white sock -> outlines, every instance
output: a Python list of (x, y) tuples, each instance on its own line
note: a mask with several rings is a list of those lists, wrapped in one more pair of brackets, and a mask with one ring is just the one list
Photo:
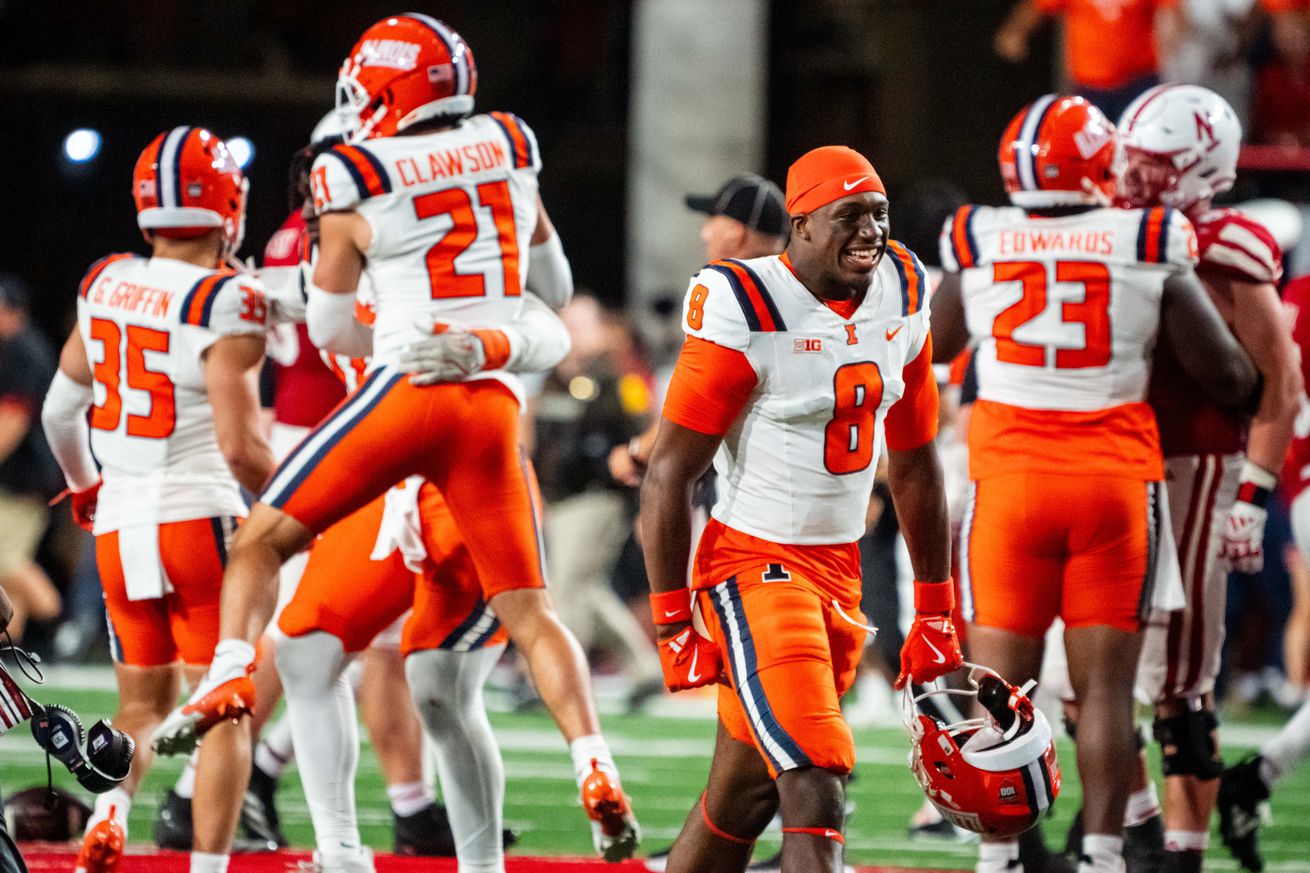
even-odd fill
[(194, 793), (196, 772), (196, 763), (198, 756), (198, 750), (195, 750), (187, 759), (183, 769), (176, 782), (173, 791), (179, 797), (185, 799), (191, 799)]
[(1208, 831), (1202, 832), (1195, 832), (1176, 830), (1166, 830), (1164, 844), (1166, 851), (1177, 852), (1188, 851), (1203, 852), (1208, 848), (1210, 836)]
[(213, 854), (192, 851), (190, 858), (190, 873), (227, 873), (230, 855), (226, 854)]
[(460, 873), (504, 873), (502, 834), (504, 770), (499, 747), (489, 722), (483, 698), (483, 686), (503, 652), (503, 644), (467, 652), (455, 652), (435, 649), (413, 652), (405, 660), (406, 675), (417, 712), (436, 753), (437, 768), (454, 838)]
[(128, 821), (132, 804), (132, 796), (125, 790), (119, 787), (96, 796), (93, 812), (87, 822), (87, 831), (103, 820), (109, 818), (111, 807), (114, 811), (114, 819), (121, 825), (126, 840), (128, 829)]
[(570, 751), (572, 759), (575, 779), (580, 789), (592, 769), (592, 763), (595, 762), (597, 768), (608, 773), (617, 780), (619, 778), (618, 771), (607, 743), (602, 734), (593, 734), (580, 737), (570, 743)]
[(284, 716), (264, 729), (259, 743), (254, 752), (254, 763), (262, 772), (276, 780), (280, 777), (294, 756), (294, 746), (290, 719)]
[(1263, 760), (1260, 774), (1265, 783), (1270, 787), (1310, 757), (1310, 700), (1302, 705), (1283, 728), (1275, 736), (1265, 743), (1261, 750)]
[(361, 847), (355, 802), (355, 778), (359, 753), (358, 727), (353, 696), (342, 674), (347, 659), (341, 641), (328, 633), (316, 632), (302, 636), (277, 640), (276, 663), (282, 680), (300, 773), (320, 853), (340, 853)]
[(1077, 873), (1124, 873), (1125, 865), (1122, 854), (1124, 838), (1101, 834), (1085, 834), (1082, 843), (1082, 857), (1077, 868)]
[(975, 873), (1023, 873), (1022, 867), (1017, 865), (1011, 868), (1011, 862), (1017, 862), (1019, 854), (1019, 845), (1017, 839), (1001, 841), (985, 841), (980, 843), (978, 862), (975, 869)]
[(1130, 795), (1125, 808), (1124, 821), (1124, 827), (1132, 827), (1143, 823), (1160, 814), (1161, 810), (1156, 785), (1152, 782), (1144, 788), (1134, 792)]
[(435, 794), (424, 782), (420, 781), (387, 786), (387, 793), (393, 813), (397, 816), (404, 817), (412, 815), (430, 807), (435, 804)]

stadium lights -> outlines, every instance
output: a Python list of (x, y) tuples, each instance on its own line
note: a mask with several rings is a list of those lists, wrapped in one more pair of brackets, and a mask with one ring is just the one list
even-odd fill
[(79, 164), (86, 163), (94, 159), (100, 151), (102, 140), (101, 134), (97, 130), (86, 128), (80, 128), (69, 133), (65, 138), (63, 144), (64, 155), (70, 163)]
[(238, 136), (225, 140), (233, 158), (241, 169), (245, 170), (252, 161), (255, 149), (251, 140), (243, 136)]

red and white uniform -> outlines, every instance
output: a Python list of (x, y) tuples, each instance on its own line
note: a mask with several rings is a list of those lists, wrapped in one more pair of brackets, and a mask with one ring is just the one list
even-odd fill
[[(1236, 499), (1249, 418), (1216, 405), (1187, 374), (1164, 342), (1157, 349), (1149, 399), (1159, 423), (1172, 520), (1187, 603), (1186, 609), (1154, 615), (1146, 634), (1138, 677), (1139, 695), (1148, 700), (1203, 695), (1213, 690), (1223, 642), (1227, 571), (1219, 557), (1221, 531)], [(1218, 281), (1235, 278), (1250, 283), (1277, 283), (1281, 277), (1281, 251), (1269, 231), (1234, 209), (1212, 209), (1195, 219), (1200, 259), (1196, 273), (1212, 290)], [(1235, 298), (1230, 306), (1241, 307), (1244, 301)]]
[(978, 398), (971, 410), (969, 441), (971, 492), (961, 532), (960, 569), (963, 611), (967, 620), (1040, 639), (1058, 616), (1070, 627), (1102, 625), (1137, 631), (1159, 586), (1178, 585), (1167, 563), (1158, 561), (1166, 526), (1159, 484), (1163, 474), (1154, 417), (1145, 400), (1165, 281), (1195, 262), (1196, 239), (1186, 217), (1169, 209), (1133, 210), (1094, 208), (1058, 217), (1033, 216), (1023, 209), (964, 206), (946, 223), (940, 244), (945, 269), (959, 273), (966, 324), (977, 342)]
[[(1303, 555), (1310, 556), (1310, 495), (1310, 451), (1310, 396), (1303, 395), (1292, 442), (1280, 479), (1283, 495), (1290, 505), (1294, 538)], [(1301, 351), (1302, 376), (1310, 385), (1310, 276), (1303, 276), (1289, 282), (1284, 290), (1283, 302), (1291, 324), (1293, 340)]]
[(904, 450), (924, 445), (936, 434), (937, 392), (932, 373), (926, 274), (916, 256), (892, 241), (874, 274), (872, 285), (860, 304), (821, 301), (796, 277), (786, 256), (713, 262), (693, 277), (684, 308), (685, 342), (666, 397), (662, 415), (679, 426), (723, 437), (715, 459), (720, 494), (694, 556), (692, 585), (710, 637), (718, 646), (731, 684), (719, 686), (719, 715), (735, 739), (755, 745), (772, 774), (811, 765), (847, 772), (854, 762), (854, 746), (838, 702), (851, 684), (864, 642), (858, 547), (881, 445)]
[(247, 510), (238, 486), (218, 446), (203, 371), (203, 355), (223, 336), (264, 335), (267, 310), (261, 284), (252, 276), (225, 270), (211, 270), (173, 259), (112, 255), (93, 266), (81, 283), (77, 305), (78, 327), (93, 372), (94, 403), (89, 416), (91, 448), (102, 466), (102, 482), (95, 519), (98, 564), (105, 590), (115, 659), (138, 667), (170, 663), (180, 655), (188, 663), (207, 664), (217, 639), (218, 593), (228, 537)]

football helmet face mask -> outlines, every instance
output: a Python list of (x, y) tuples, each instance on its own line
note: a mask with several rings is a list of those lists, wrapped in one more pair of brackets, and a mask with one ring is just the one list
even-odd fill
[(406, 13), (379, 21), (366, 30), (340, 68), (335, 99), (347, 141), (355, 142), (375, 137), (392, 136), (417, 123), (436, 118), (461, 119), (472, 113), (478, 75), (471, 50), (459, 34), (437, 19), (418, 13)]
[[(1018, 835), (1033, 826), (1057, 797), (1062, 782), (1051, 729), (1046, 717), (1034, 707), (1027, 694), (1035, 682), (1018, 688), (1005, 682), (999, 675), (985, 667), (967, 663), (972, 668), (969, 677), (970, 689), (937, 689), (915, 696), (908, 685), (904, 695), (905, 723), (911, 739), (910, 768), (929, 799), (947, 820), (962, 828), (982, 834), (1004, 837)], [(922, 711), (918, 703), (937, 694), (975, 697), (987, 713), (982, 717), (944, 725)]]
[(133, 173), (133, 194), (136, 205), (138, 225), (148, 239), (151, 233), (170, 238), (186, 239), (201, 236), (214, 228), (223, 228), (224, 258), (238, 250), (244, 234), (247, 181), (223, 140), (201, 127), (180, 126), (157, 136), (138, 157)]
[[(1146, 91), (1128, 106), (1119, 122), (1119, 134), (1128, 155), (1128, 163), (1123, 178), (1123, 201), (1126, 206), (1143, 207), (1164, 204), (1186, 212), (1200, 202), (1207, 202), (1216, 195), (1231, 188), (1235, 180), (1242, 130), (1234, 110), (1222, 97), (1203, 87), (1192, 85), (1161, 85)], [(1153, 165), (1160, 167), (1153, 179), (1145, 177), (1141, 167)]]
[(1116, 129), (1100, 110), (1081, 97), (1064, 97), (1048, 94), (1021, 110), (1010, 122), (1001, 139), (998, 157), (1005, 188), (1014, 206), (1037, 208), (1077, 205), (1109, 205), (1113, 198), (1121, 156)]

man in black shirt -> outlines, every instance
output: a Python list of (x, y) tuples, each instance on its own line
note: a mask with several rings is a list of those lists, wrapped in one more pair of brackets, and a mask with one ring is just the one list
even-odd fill
[(55, 361), (49, 345), (30, 324), (27, 313), (27, 291), (20, 279), (0, 275), (0, 588), (5, 589), (13, 603), (14, 614), (8, 629), (19, 640), (27, 619), (49, 620), (58, 616), (61, 599), (46, 575), (32, 560), (48, 522), (47, 500), (60, 490), (60, 475), (46, 444), (38, 419), (42, 401), (55, 371)]

